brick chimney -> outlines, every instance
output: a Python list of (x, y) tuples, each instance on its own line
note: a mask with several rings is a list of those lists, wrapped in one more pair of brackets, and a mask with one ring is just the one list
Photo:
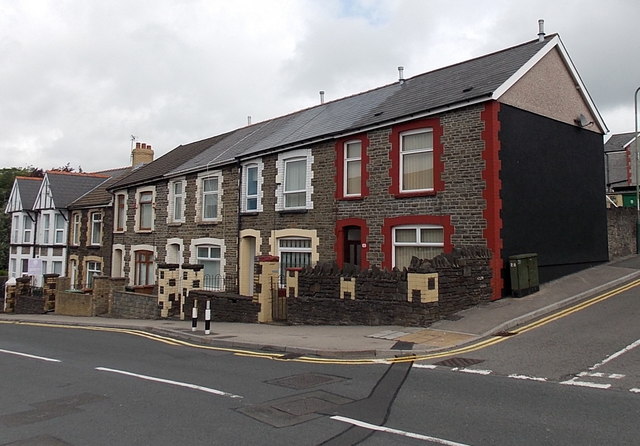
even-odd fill
[(144, 164), (147, 164), (153, 161), (154, 152), (153, 151), (151, 145), (147, 145), (146, 143), (136, 142), (136, 146), (132, 151), (132, 167), (138, 167)]

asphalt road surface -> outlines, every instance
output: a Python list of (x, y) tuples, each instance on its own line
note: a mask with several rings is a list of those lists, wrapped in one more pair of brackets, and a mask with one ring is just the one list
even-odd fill
[(501, 337), (497, 344), (460, 355), (389, 364), (306, 363), (293, 356), (286, 360), (270, 359), (270, 355), (251, 355), (182, 346), (167, 340), (115, 331), (0, 324), (0, 445), (285, 445), (586, 445), (636, 445), (640, 443), (640, 340), (640, 292), (636, 288), (561, 316), (517, 335)]

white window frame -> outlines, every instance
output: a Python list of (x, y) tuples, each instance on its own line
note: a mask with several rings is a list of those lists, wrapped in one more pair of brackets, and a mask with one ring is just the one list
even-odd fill
[[(352, 140), (344, 143), (343, 149), (344, 155), (343, 178), (343, 195), (346, 197), (358, 197), (362, 195), (362, 141), (358, 140)], [(361, 180), (360, 185), (360, 191), (356, 193), (348, 193), (349, 169), (349, 165), (354, 163), (358, 163), (359, 167), (359, 176)], [(349, 157), (348, 147), (356, 144), (360, 146), (360, 155), (356, 157)]]
[(64, 215), (58, 212), (54, 213), (54, 244), (61, 245), (65, 244), (65, 227), (66, 227)]
[[(243, 165), (242, 174), (243, 181), (241, 203), (242, 207), (241, 212), (262, 212), (262, 178), (263, 164), (260, 162), (251, 162)], [(249, 169), (256, 169), (256, 189), (255, 193), (250, 193), (249, 188)], [(249, 200), (255, 200), (256, 204), (255, 208), (249, 206)]]
[[(169, 184), (169, 223), (183, 223), (185, 220), (186, 186), (186, 181), (183, 179), (171, 181)], [(179, 186), (181, 190), (176, 191), (177, 186)]]
[(90, 245), (94, 246), (98, 246), (102, 245), (102, 227), (103, 221), (102, 216), (102, 212), (97, 211), (91, 213), (90, 216), (91, 231)]
[[(392, 228), (392, 266), (396, 268), (396, 247), (421, 247), (440, 248), (444, 251), (444, 239), (445, 235), (443, 226), (430, 224), (426, 224), (422, 225), (400, 225)], [(421, 229), (438, 229), (442, 231), (443, 237), (443, 242), (423, 242), (421, 239)], [(396, 231), (400, 229), (405, 230), (412, 229), (416, 231), (416, 242), (400, 242), (396, 241)]]
[[(205, 269), (203, 273), (203, 289), (219, 291), (224, 289), (224, 271), (221, 269), (222, 265), (222, 247), (219, 245), (211, 245), (208, 244), (204, 245), (196, 245), (196, 256), (197, 264), (205, 265)], [(206, 270), (206, 266), (204, 262), (217, 264), (217, 274), (212, 277), (208, 277)], [(207, 250), (207, 256), (201, 256), (201, 250)], [(218, 256), (212, 256), (211, 253), (217, 250)]]
[(42, 215), (43, 229), (42, 240), (42, 244), (47, 245), (50, 243), (51, 237), (51, 214), (47, 213), (43, 213)]
[[(409, 189), (404, 187), (404, 174), (405, 156), (409, 155), (424, 154), (431, 154), (432, 165), (431, 168), (434, 169), (434, 159), (433, 128), (423, 128), (421, 129), (412, 130), (400, 133), (399, 138), (400, 165), (399, 180), (399, 189), (401, 193), (409, 193), (431, 191), (435, 190), (434, 189), (435, 176), (430, 187), (418, 189)], [(409, 152), (404, 152), (404, 137), (423, 133), (432, 133), (432, 145), (423, 149), (417, 150), (413, 150)]]
[(101, 275), (102, 271), (102, 262), (92, 260), (85, 262), (85, 288), (93, 288), (94, 284), (94, 277)]
[(33, 222), (31, 218), (27, 213), (23, 217), (23, 243), (25, 244), (29, 244), (33, 242)]
[[(223, 178), (221, 172), (206, 172), (199, 175), (198, 182), (198, 211), (199, 221), (205, 223), (213, 223), (221, 221), (222, 209), (222, 192)], [(216, 215), (212, 217), (205, 217), (206, 206), (205, 205), (205, 199), (209, 196), (215, 197), (216, 211)], [(205, 181), (215, 179), (217, 180), (217, 190), (213, 191), (204, 191)]]
[[(313, 171), (312, 169), (314, 158), (310, 149), (300, 149), (279, 154), (276, 164), (277, 168), (276, 185), (276, 211), (313, 209), (313, 187), (312, 183), (313, 177)], [(288, 163), (302, 160), (303, 159), (306, 161), (305, 166), (305, 189), (286, 190), (286, 183), (287, 165)], [(286, 194), (300, 193), (305, 192), (305, 204), (301, 206), (286, 206)]]
[[(225, 272), (226, 261), (225, 257), (226, 253), (226, 247), (224, 239), (221, 239), (209, 237), (192, 239), (189, 248), (190, 256), (188, 261), (192, 264), (199, 264), (198, 259), (198, 247), (210, 247), (214, 246), (220, 248), (220, 258), (219, 273), (222, 279), (225, 277)], [(224, 288), (224, 280), (221, 281), (221, 287)]]
[(20, 216), (18, 215), (14, 215), (13, 217), (12, 230), (13, 228), (12, 235), (12, 243), (18, 244), (20, 241)]
[[(139, 188), (136, 192), (136, 204), (135, 227), (135, 231), (138, 232), (146, 233), (154, 231), (155, 221), (155, 208), (156, 198), (155, 187), (145, 187), (143, 188)], [(147, 203), (150, 207), (150, 218), (149, 227), (143, 227), (141, 226), (143, 215), (143, 204), (141, 201), (143, 196), (147, 197), (150, 193), (151, 199), (149, 203), (144, 202), (145, 207)]]

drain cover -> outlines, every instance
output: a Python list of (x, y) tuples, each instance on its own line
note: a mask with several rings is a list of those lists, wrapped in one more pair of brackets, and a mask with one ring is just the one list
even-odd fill
[(331, 383), (342, 381), (346, 378), (336, 376), (313, 373), (306, 373), (267, 381), (265, 382), (267, 383), (289, 388), (298, 390), (307, 389)]
[(484, 360), (475, 359), (469, 358), (462, 358), (456, 357), (458, 358), (452, 358), (434, 363), (438, 365), (449, 367), (466, 367), (480, 363), (484, 362)]

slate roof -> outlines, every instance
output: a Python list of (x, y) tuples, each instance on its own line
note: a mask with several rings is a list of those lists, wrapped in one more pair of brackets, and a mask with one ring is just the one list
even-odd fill
[(39, 190), (43, 180), (42, 178), (34, 177), (16, 177), (15, 180), (16, 181), (23, 209), (31, 210), (35, 202)]
[(74, 201), (89, 191), (106, 181), (109, 177), (102, 174), (86, 174), (52, 171), (48, 171), (46, 174), (51, 192), (56, 208), (66, 208)]
[(556, 34), (547, 36), (542, 42), (535, 40), (513, 47), (358, 94), (312, 107), (287, 115), (238, 129), (222, 135), (178, 147), (117, 183), (112, 188), (129, 186), (157, 179), (220, 166), (261, 154), (266, 151), (284, 150), (349, 134), (470, 104), (494, 99), (499, 90), (509, 84), (534, 57), (544, 50), (563, 45)]
[(114, 190), (131, 185), (153, 181), (161, 178), (168, 172), (180, 164), (184, 163), (185, 159), (190, 159), (197, 156), (205, 150), (215, 144), (218, 140), (223, 138), (228, 135), (221, 135), (184, 145), (180, 145), (171, 151), (149, 163), (138, 168), (108, 186), (107, 190)]
[(619, 188), (629, 186), (628, 181), (628, 177), (627, 154), (625, 149), (629, 146), (634, 147), (633, 145), (635, 132), (627, 132), (629, 133), (616, 134), (612, 135), (607, 141), (604, 146), (605, 156), (605, 178), (607, 187)]
[(113, 184), (132, 171), (132, 167), (124, 167), (126, 168), (113, 169), (96, 173), (108, 176), (109, 178), (93, 189), (83, 195), (68, 206), (69, 209), (75, 209), (97, 207), (110, 205), (112, 199), (112, 195), (107, 190), (108, 187)]
[(616, 134), (612, 135), (607, 141), (604, 146), (605, 152), (609, 152), (625, 150), (628, 145), (634, 141), (634, 136), (635, 132), (627, 132), (629, 133)]

